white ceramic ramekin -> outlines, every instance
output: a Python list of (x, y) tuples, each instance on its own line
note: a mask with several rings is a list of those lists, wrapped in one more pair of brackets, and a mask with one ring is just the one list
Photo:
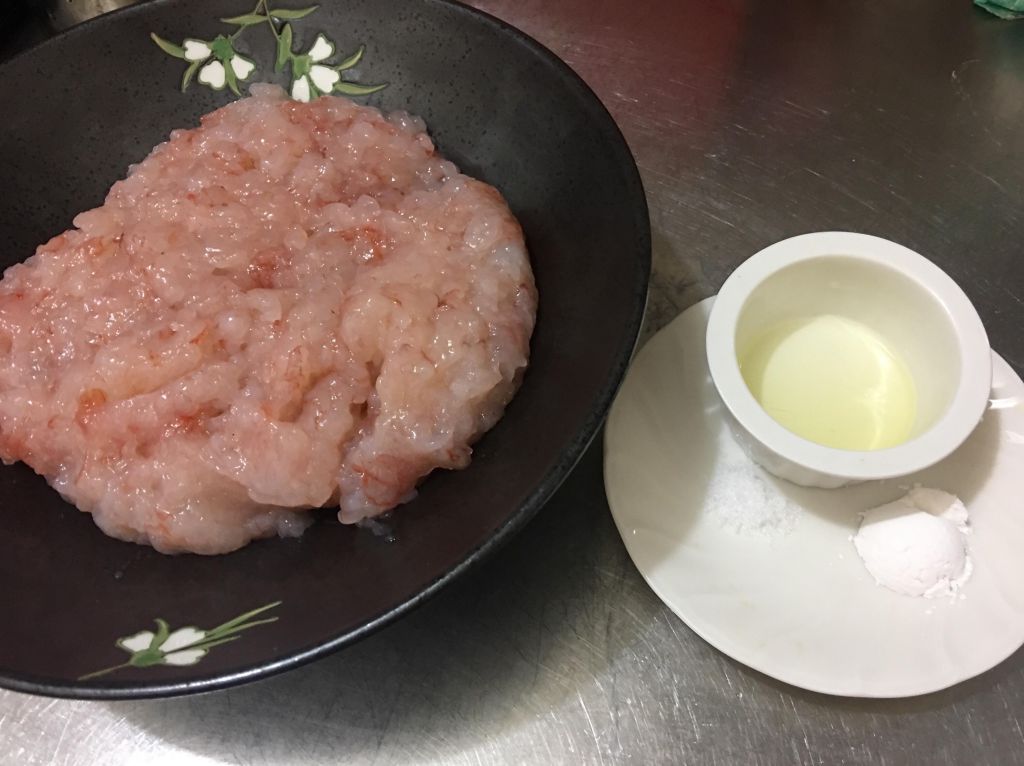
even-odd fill
[[(753, 459), (775, 475), (801, 485), (832, 488), (859, 481), (905, 476), (930, 466), (953, 452), (975, 428), (986, 409), (991, 385), (991, 358), (987, 335), (978, 314), (959, 286), (932, 262), (905, 247), (874, 236), (839, 231), (800, 235), (774, 244), (752, 256), (729, 276), (715, 301), (709, 320), (706, 342), (710, 372), (738, 439)], [(917, 417), (909, 439), (896, 446), (870, 451), (835, 449), (802, 438), (775, 421), (753, 397), (741, 374), (737, 351), (748, 337), (779, 321), (831, 313), (862, 322), (880, 334), (907, 365), (917, 387)]]

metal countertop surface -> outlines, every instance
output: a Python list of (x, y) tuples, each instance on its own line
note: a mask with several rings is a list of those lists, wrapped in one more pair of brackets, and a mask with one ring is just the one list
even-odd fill
[[(604, 500), (599, 439), (549, 505), (503, 550), (413, 614), (359, 644), (320, 662), (250, 686), (191, 698), (111, 703), (53, 700), (0, 691), (0, 762), (15, 764), (357, 764), (714, 763), (1024, 764), (1024, 650), (979, 678), (922, 698), (890, 701), (842, 699), (797, 690), (737, 664), (705, 644), (659, 602), (630, 563)], [(474, 4), (525, 30), (561, 56), (592, 86), (617, 120), (638, 161), (651, 207), (655, 267), (644, 339), (698, 299), (714, 294), (734, 266), (768, 243), (806, 230), (847, 229), (887, 236), (928, 255), (957, 279), (978, 308), (994, 346), (1020, 373), (1024, 366), (1024, 23), (997, 21), (962, 0), (906, 0), (902, 2), (683, 0), (480, 0)]]

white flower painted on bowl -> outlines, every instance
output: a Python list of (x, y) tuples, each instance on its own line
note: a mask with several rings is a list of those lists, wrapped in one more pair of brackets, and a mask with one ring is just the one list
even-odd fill
[(334, 54), (336, 47), (331, 40), (321, 33), (317, 37), (307, 53), (292, 57), (293, 80), (291, 94), (295, 100), (306, 102), (320, 94), (332, 92), (341, 78), (340, 71), (322, 63)]
[(165, 652), (174, 652), (178, 650), (183, 649), (198, 643), (206, 637), (206, 632), (192, 627), (185, 627), (177, 630), (170, 634), (166, 640), (160, 647)]
[(192, 627), (185, 627), (172, 632), (160, 643), (156, 643), (157, 635), (150, 631), (143, 631), (117, 642), (120, 647), (129, 651), (134, 654), (149, 650), (155, 650), (162, 653), (162, 663), (180, 666), (194, 664), (206, 654), (208, 650), (201, 648), (189, 648), (202, 642), (206, 637), (206, 632)]
[(197, 664), (213, 647), (238, 639), (242, 631), (260, 625), (277, 621), (277, 616), (256, 620), (252, 618), (279, 605), (278, 601), (253, 610), (209, 630), (188, 626), (171, 631), (168, 623), (160, 618), (155, 620), (157, 631), (143, 630), (115, 641), (117, 647), (131, 654), (130, 659), (124, 663), (81, 676), (77, 680), (90, 680), (127, 667), (148, 667), (156, 665), (187, 666)]
[(183, 44), (184, 59), (191, 63), (204, 61), (212, 55), (212, 48), (204, 41), (193, 39), (186, 39)]
[(317, 37), (307, 54), (315, 62), (321, 62), (331, 57), (335, 51), (335, 47), (334, 43), (321, 33)]
[(291, 70), (290, 92), (293, 99), (306, 102), (326, 93), (341, 93), (351, 96), (367, 95), (384, 88), (386, 84), (368, 86), (344, 80), (341, 73), (356, 66), (365, 52), (362, 46), (340, 63), (332, 64), (328, 61), (336, 52), (336, 44), (323, 33), (318, 34), (306, 53), (293, 53), (293, 30), (290, 21), (302, 19), (316, 11), (318, 6), (296, 9), (279, 9), (270, 7), (270, 0), (259, 0), (251, 12), (220, 20), (238, 28), (230, 35), (219, 35), (212, 40), (186, 38), (180, 46), (151, 33), (151, 38), (165, 53), (188, 62), (180, 84), (183, 92), (193, 79), (215, 90), (227, 88), (239, 96), (238, 82), (248, 79), (255, 70), (257, 64), (235, 51), (234, 44), (237, 39), (252, 27), (269, 28), (276, 41), (275, 72), (281, 72), (288, 66)]
[(295, 80), (292, 85), (291, 94), (292, 98), (297, 101), (306, 102), (310, 101), (311, 97), (311, 91), (310, 84), (307, 77), (303, 76)]
[(117, 642), (120, 647), (134, 653), (142, 651), (149, 648), (155, 636), (154, 632), (146, 630), (138, 633), (129, 637), (122, 638)]
[[(205, 64), (199, 71), (198, 81), (211, 87), (216, 90), (223, 89), (228, 82), (230, 76), (227, 68), (221, 60), (213, 60)], [(237, 80), (244, 80), (255, 70), (255, 64), (242, 56), (235, 54), (229, 58), (228, 65)]]
[(182, 91), (186, 89), (198, 71), (197, 81), (215, 90), (221, 90), (226, 86), (239, 96), (238, 81), (247, 79), (255, 70), (256, 66), (254, 62), (234, 50), (234, 36), (228, 37), (220, 35), (210, 41), (194, 38), (186, 38), (180, 47), (153, 34), (151, 39), (166, 52), (189, 63), (182, 80)]
[(226, 82), (226, 71), (222, 63), (218, 61), (213, 61), (206, 64), (199, 70), (198, 81), (216, 90), (224, 89)]

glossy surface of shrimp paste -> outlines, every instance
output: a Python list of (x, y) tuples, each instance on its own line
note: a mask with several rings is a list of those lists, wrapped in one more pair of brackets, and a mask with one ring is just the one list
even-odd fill
[(310, 521), (303, 509), (339, 504), (341, 521), (356, 522), (411, 499), (418, 481), (436, 467), (461, 468), (469, 463), (471, 442), (499, 419), (527, 363), (536, 307), (535, 287), (520, 227), (496, 189), (461, 174), (437, 153), (420, 120), (401, 113), (389, 116), (334, 96), (303, 104), (286, 100), (280, 88), (256, 85), (253, 96), (208, 114), (198, 129), (177, 131), (111, 189), (103, 206), (78, 215), (71, 230), (44, 244), (28, 261), (8, 269), (0, 285), (0, 458), (25, 461), (109, 534), (171, 552), (225, 553), (263, 535), (299, 535)]

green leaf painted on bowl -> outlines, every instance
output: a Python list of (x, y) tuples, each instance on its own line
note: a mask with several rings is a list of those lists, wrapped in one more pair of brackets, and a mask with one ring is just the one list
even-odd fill
[(277, 52), (275, 66), (275, 72), (281, 72), (291, 57), (292, 51), (293, 31), (290, 24), (285, 24), (280, 34), (277, 38)]
[(187, 88), (199, 67), (202, 62), (197, 61), (191, 63), (186, 69), (183, 75), (181, 83), (181, 91), (184, 92)]
[(170, 55), (181, 59), (185, 59), (185, 53), (183, 48), (168, 41), (153, 33), (151, 33), (151, 39), (163, 50)]
[(334, 67), (338, 71), (343, 71), (354, 67), (361, 59), (365, 50), (365, 46), (361, 45), (356, 52)]
[(225, 23), (245, 27), (264, 23), (268, 20), (266, 16), (253, 13), (227, 18), (222, 18), (221, 21)]
[(312, 6), (302, 9), (276, 9), (269, 11), (270, 15), (277, 19), (286, 20), (295, 20), (303, 18), (317, 10), (319, 6)]
[(339, 81), (334, 87), (334, 92), (346, 95), (357, 96), (367, 95), (381, 90), (387, 86), (387, 83), (369, 86), (351, 82)]

